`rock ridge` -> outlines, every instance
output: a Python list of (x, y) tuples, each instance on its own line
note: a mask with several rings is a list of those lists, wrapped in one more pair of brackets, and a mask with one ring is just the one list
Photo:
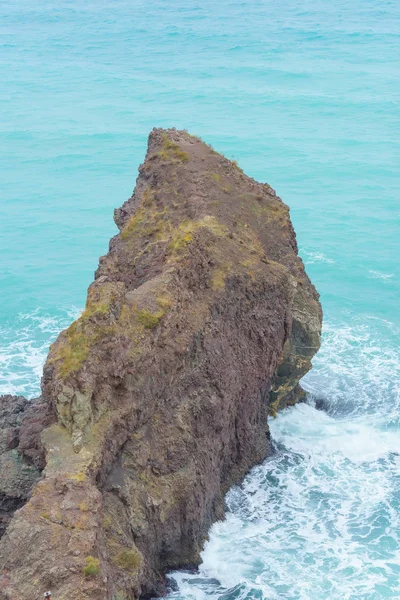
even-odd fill
[[(42, 417), (36, 427), (36, 439), (26, 446), (18, 440), (19, 420), (9, 423), (7, 436), (22, 447), (16, 451), (36, 469), (18, 503), (9, 511), (0, 545), (0, 598), (32, 599), (50, 588), (57, 600), (130, 599), (163, 592), (165, 571), (196, 564), (210, 525), (224, 514), (223, 494), (269, 453), (268, 416), (303, 397), (299, 381), (311, 366), (311, 358), (319, 348), (322, 313), (317, 294), (298, 255), (296, 239), (287, 207), (271, 187), (248, 178), (237, 165), (185, 131), (155, 129), (150, 133), (146, 160), (141, 166), (133, 195), (113, 215), (119, 232), (110, 242), (109, 253), (101, 258), (81, 317), (59, 336), (50, 350), (42, 378)], [(17, 448), (6, 447), (7, 458)]]

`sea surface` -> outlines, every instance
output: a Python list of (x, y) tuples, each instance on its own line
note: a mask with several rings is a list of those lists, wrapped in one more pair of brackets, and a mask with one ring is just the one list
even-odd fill
[(152, 126), (187, 128), (233, 159), (251, 176), (271, 184), (290, 207), (301, 253), (308, 272), (320, 293), (325, 316), (322, 348), (303, 384), (309, 392), (308, 403), (286, 410), (270, 423), (276, 453), (227, 495), (227, 518), (212, 528), (199, 573), (173, 573), (177, 585), (168, 600), (374, 600), (400, 597), (400, 302), (400, 2), (396, 0), (224, 0), (146, 0), (14, 0), (0, 4), (0, 391), (33, 397), (39, 393), (41, 371), (50, 342), (79, 314), (100, 255), (107, 252), (108, 239), (116, 233), (111, 212), (131, 194)]

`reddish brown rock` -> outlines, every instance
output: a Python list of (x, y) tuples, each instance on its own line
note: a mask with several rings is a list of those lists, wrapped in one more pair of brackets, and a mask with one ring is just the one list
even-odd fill
[(134, 195), (114, 214), (120, 233), (111, 240), (109, 253), (101, 259), (94, 283), (89, 287), (86, 311), (53, 344), (43, 374), (43, 396), (59, 421), (41, 433), (47, 460), (44, 476), (34, 489), (30, 500), (16, 513), (0, 545), (0, 597), (30, 600), (51, 586), (56, 600), (132, 598), (162, 591), (165, 570), (195, 564), (211, 523), (223, 516), (223, 494), (253, 466), (269, 455), (268, 415), (302, 397), (298, 381), (311, 367), (311, 358), (320, 345), (321, 310), (317, 294), (303, 269), (287, 207), (269, 186), (247, 178), (236, 165), (187, 132), (153, 130), (145, 163), (141, 166)]
[(26, 502), (34, 485), (40, 477), (40, 473), (44, 466), (45, 453), (40, 438), (41, 432), (56, 419), (50, 415), (49, 405), (38, 400), (29, 401), (20, 396), (5, 395), (0, 397), (0, 536), (1, 538), (15, 511)]

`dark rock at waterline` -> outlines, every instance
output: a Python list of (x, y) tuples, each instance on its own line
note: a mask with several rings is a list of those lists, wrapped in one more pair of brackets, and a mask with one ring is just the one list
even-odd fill
[(56, 600), (130, 598), (164, 592), (166, 570), (196, 565), (210, 525), (224, 514), (223, 494), (269, 453), (268, 415), (302, 398), (298, 380), (309, 370), (320, 341), (321, 313), (318, 295), (303, 269), (288, 209), (269, 186), (250, 179), (236, 165), (187, 132), (155, 130), (151, 133), (145, 163), (141, 166), (134, 194), (114, 215), (120, 233), (111, 240), (108, 254), (101, 258), (95, 281), (89, 287), (85, 312), (52, 345), (44, 371), (42, 387), (49, 414), (56, 414), (58, 422), (42, 430), (36, 452), (32, 452), (33, 441), (24, 446), (16, 432), (9, 435), (12, 448), (35, 462), (45, 449), (46, 466), (28, 501), (15, 514), (0, 544), (0, 597), (30, 600), (51, 587)]
[(316, 398), (315, 397), (314, 403), (316, 410), (327, 412), (330, 406), (328, 399), (320, 397)]
[(40, 440), (41, 431), (55, 420), (50, 415), (49, 405), (39, 399), (30, 401), (20, 396), (5, 395), (0, 397), (0, 537), (2, 536), (15, 511), (26, 502), (34, 485), (38, 480), (44, 465), (44, 449)]

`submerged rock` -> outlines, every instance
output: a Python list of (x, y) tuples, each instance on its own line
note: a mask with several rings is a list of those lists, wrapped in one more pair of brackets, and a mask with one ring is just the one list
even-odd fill
[(0, 598), (32, 599), (50, 588), (57, 600), (130, 598), (162, 592), (166, 570), (196, 565), (210, 525), (224, 514), (223, 496), (231, 485), (239, 482), (251, 467), (269, 455), (268, 415), (302, 397), (299, 379), (311, 368), (311, 358), (320, 346), (321, 310), (317, 295), (297, 254), (297, 246), (288, 208), (269, 186), (246, 177), (239, 167), (187, 132), (155, 130), (150, 134), (148, 150), (133, 196), (114, 214), (120, 233), (111, 240), (108, 254), (102, 258), (94, 281), (89, 288), (85, 312), (53, 344), (43, 373), (42, 390), (50, 414), (57, 413), (57, 422), (44, 430), (41, 439), (46, 452), (46, 468), (26, 504), (16, 512), (0, 544)]

